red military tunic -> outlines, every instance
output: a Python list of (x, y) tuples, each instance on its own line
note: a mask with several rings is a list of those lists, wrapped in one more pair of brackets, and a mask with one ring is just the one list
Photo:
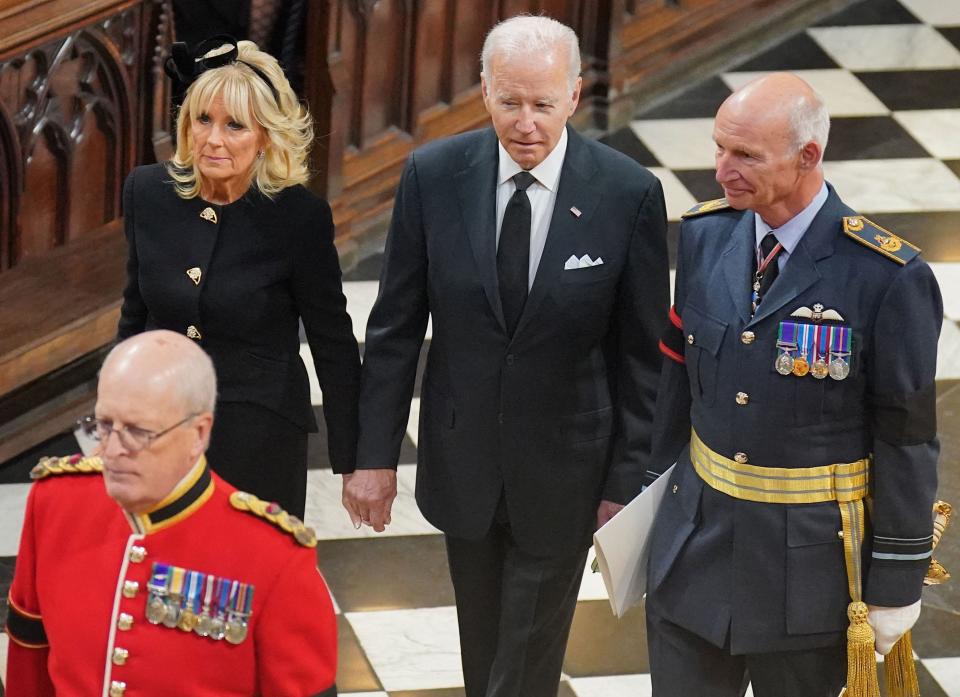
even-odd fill
[[(8, 697), (170, 697), (174, 696), (299, 697), (335, 695), (336, 622), (328, 589), (318, 570), (310, 529), (282, 515), (287, 533), (275, 526), (279, 518), (237, 510), (229, 498), (236, 490), (201, 463), (150, 515), (127, 515), (106, 493), (98, 461), (86, 458), (81, 464), (85, 470), (91, 462), (95, 472), (47, 477), (35, 483), (30, 492), (15, 573), (9, 596), (8, 633), (10, 637), (6, 693)], [(239, 645), (146, 621), (145, 611), (153, 561), (254, 585), (247, 637)], [(51, 470), (75, 469), (64, 459)]]

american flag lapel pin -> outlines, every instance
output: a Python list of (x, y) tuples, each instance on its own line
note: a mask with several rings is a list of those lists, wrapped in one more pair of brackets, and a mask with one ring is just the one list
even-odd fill
[(570, 211), (574, 216), (578, 218), (581, 217), (582, 213), (576, 206), (571, 206)]

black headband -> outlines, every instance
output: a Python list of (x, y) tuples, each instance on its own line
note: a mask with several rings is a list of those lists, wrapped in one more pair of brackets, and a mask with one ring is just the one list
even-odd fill
[[(238, 51), (236, 38), (226, 34), (221, 34), (200, 42), (191, 53), (185, 41), (172, 43), (170, 54), (164, 62), (164, 71), (173, 80), (179, 82), (185, 91), (204, 71), (233, 63), (241, 63), (251, 69), (269, 88), (278, 107), (280, 106), (280, 94), (268, 77), (262, 70), (248, 62), (237, 59)], [(224, 46), (230, 46), (229, 50), (213, 56), (206, 56), (210, 51)]]

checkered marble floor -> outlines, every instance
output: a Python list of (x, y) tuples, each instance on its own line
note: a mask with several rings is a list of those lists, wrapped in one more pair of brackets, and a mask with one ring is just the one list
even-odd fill
[[(671, 224), (671, 245), (674, 249), (680, 214), (698, 201), (722, 196), (713, 178), (712, 116), (730, 91), (758, 74), (772, 70), (796, 70), (824, 96), (834, 120), (825, 165), (827, 177), (850, 206), (922, 247), (940, 282), (946, 304), (938, 367), (938, 409), (942, 447), (940, 496), (960, 505), (960, 316), (960, 69), (960, 0), (865, 0), (798, 33), (784, 38), (759, 55), (732, 57), (728, 69), (645, 110), (629, 125), (604, 140), (652, 169), (663, 182)], [(414, 397), (399, 466), (399, 493), (388, 532), (354, 531), (340, 505), (340, 479), (329, 472), (324, 432), (311, 437), (306, 520), (319, 532), (318, 559), (337, 603), (340, 634), (339, 691), (356, 697), (458, 697), (463, 694), (455, 611), (442, 536), (419, 514), (414, 499), (419, 399)], [(586, 568), (558, 694), (562, 697), (640, 697), (651, 694), (642, 607), (618, 621), (612, 617), (601, 580)], [(923, 697), (960, 697), (960, 583), (925, 590), (924, 610), (914, 636)], [(15, 561), (30, 464), (41, 454), (64, 454), (77, 450), (73, 437), (66, 433), (14, 462), (0, 465), (0, 593), (5, 597)], [(368, 314), (376, 296), (380, 257), (374, 254), (345, 275), (345, 288), (356, 335), (362, 341)], [(960, 575), (960, 533), (950, 532), (936, 557)], [(0, 633), (0, 666), (5, 665), (6, 637)], [(322, 398), (313, 377), (312, 398), (318, 406)], [(301, 348), (309, 367), (309, 348)]]

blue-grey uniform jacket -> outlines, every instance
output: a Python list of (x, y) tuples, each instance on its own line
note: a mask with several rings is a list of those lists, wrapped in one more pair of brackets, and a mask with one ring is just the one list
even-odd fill
[[(866, 221), (859, 234), (845, 232), (844, 217), (855, 216), (831, 187), (826, 201), (751, 319), (751, 286), (755, 249), (754, 213), (722, 207), (684, 220), (680, 234), (675, 299), (677, 341), (667, 348), (659, 394), (649, 481), (677, 461), (653, 530), (646, 610), (737, 654), (801, 649), (842, 643), (847, 624), (848, 593), (838, 504), (832, 502), (796, 505), (768, 504), (737, 500), (706, 485), (691, 465), (689, 450), (691, 427), (714, 452), (757, 466), (796, 468), (851, 462), (872, 455), (868, 526), (864, 549), (863, 600), (880, 606), (905, 606), (919, 599), (931, 549), (931, 509), (937, 485), (935, 378), (937, 344), (943, 313), (941, 295), (932, 271), (907, 243)], [(778, 327), (800, 307), (834, 309), (852, 332), (849, 376), (843, 380), (779, 374), (776, 370)]]

